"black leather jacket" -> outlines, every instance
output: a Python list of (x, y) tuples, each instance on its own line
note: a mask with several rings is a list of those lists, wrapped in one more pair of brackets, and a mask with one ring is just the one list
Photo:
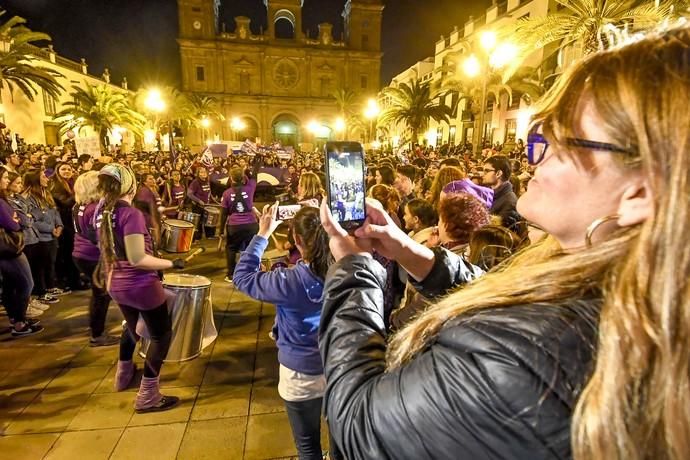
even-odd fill
[[(324, 404), (331, 434), (347, 459), (554, 459), (570, 458), (570, 418), (579, 395), (590, 374), (600, 302), (598, 298), (572, 300), (557, 307), (541, 305), (521, 305), (508, 308), (489, 308), (459, 316), (447, 322), (431, 345), (406, 365), (389, 373), (385, 372), (386, 339), (382, 315), (385, 272), (370, 256), (347, 256), (334, 265), (327, 276), (320, 334), (320, 345), (328, 384)], [(440, 295), (453, 285), (461, 284), (475, 277), (476, 269), (445, 249), (435, 249), (436, 259), (432, 272), (418, 287), (428, 296)]]

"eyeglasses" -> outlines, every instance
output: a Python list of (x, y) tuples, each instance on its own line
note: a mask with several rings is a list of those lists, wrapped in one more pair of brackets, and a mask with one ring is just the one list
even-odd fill
[[(537, 132), (541, 126), (541, 123), (532, 128), (527, 137), (527, 155), (529, 164), (534, 166), (540, 163), (544, 158), (549, 144), (541, 133)], [(578, 138), (571, 138), (569, 137), (565, 139), (567, 145), (573, 147), (589, 149), (595, 151), (604, 151), (613, 153), (632, 154), (637, 153), (635, 149), (618, 146), (614, 144)]]

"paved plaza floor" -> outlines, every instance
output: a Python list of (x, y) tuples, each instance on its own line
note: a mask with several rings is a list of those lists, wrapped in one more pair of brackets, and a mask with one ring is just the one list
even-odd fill
[[(223, 281), (225, 261), (224, 255), (215, 251), (215, 240), (206, 242), (209, 250), (195, 259), (186, 272), (211, 277), (215, 321), (220, 337), (198, 358), (182, 364), (165, 363), (162, 372), (161, 385), (165, 394), (180, 396), (182, 402), (178, 407), (166, 412), (140, 415), (133, 412), (133, 403), (141, 373), (128, 391), (115, 393), (113, 387), (118, 346), (89, 348), (87, 306), (90, 290), (65, 295), (40, 318), (46, 330), (35, 336), (12, 340), (8, 330), (0, 329), (0, 459), (24, 460), (43, 459), (267, 459), (290, 458), (296, 454), (286, 414), (277, 390), (278, 368), (275, 343), (267, 336), (273, 323), (274, 307), (248, 298)], [(108, 316), (109, 333), (119, 334), (122, 317), (116, 305), (111, 305)], [(326, 436), (323, 429), (323, 448), (327, 448)], [(141, 358), (137, 357), (138, 367), (142, 368)]]

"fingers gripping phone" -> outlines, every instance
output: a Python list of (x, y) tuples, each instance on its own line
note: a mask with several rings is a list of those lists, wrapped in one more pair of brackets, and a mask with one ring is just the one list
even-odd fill
[(354, 229), (363, 225), (366, 215), (364, 198), (365, 194), (365, 170), (364, 151), (360, 143), (354, 142), (328, 142), (325, 147), (326, 157), (326, 165), (327, 195), (329, 208), (336, 221), (346, 230)]
[(295, 205), (289, 205), (279, 206), (277, 212), (277, 216), (278, 220), (288, 220), (292, 219), (295, 215), (301, 208), (300, 203)]

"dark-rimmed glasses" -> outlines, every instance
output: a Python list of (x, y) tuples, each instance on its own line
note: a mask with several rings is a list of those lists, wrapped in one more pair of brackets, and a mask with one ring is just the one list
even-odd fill
[[(529, 164), (534, 166), (540, 163), (544, 158), (549, 144), (542, 134), (538, 132), (540, 124), (533, 127), (530, 131), (527, 137), (527, 156)], [(578, 138), (571, 138), (569, 137), (564, 139), (568, 146), (589, 149), (595, 151), (603, 151), (615, 153), (630, 154), (636, 153), (636, 150), (619, 146), (609, 143), (601, 142)]]

